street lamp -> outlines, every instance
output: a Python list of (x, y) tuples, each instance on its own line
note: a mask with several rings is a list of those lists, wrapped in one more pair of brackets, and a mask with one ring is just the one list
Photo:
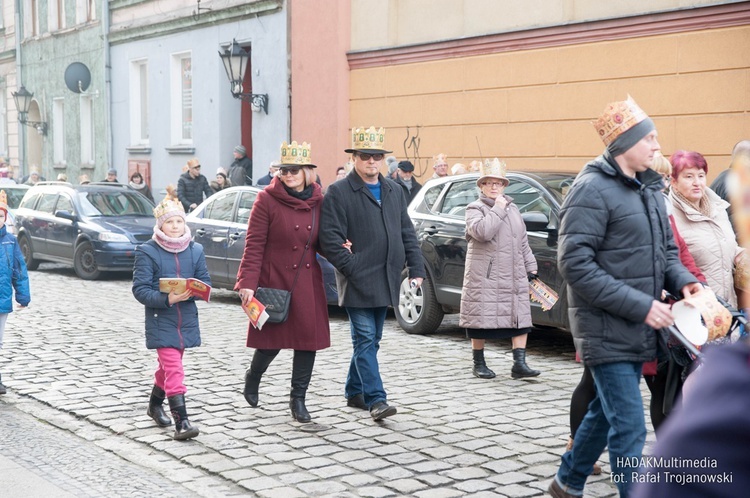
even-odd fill
[(261, 109), (268, 115), (268, 94), (243, 93), (243, 79), (247, 61), (249, 54), (233, 39), (231, 46), (223, 51), (218, 51), (220, 56), (229, 80), (233, 97), (249, 102), (255, 109)]
[(27, 119), (28, 113), (33, 97), (33, 93), (27, 91), (23, 85), (20, 89), (12, 94), (18, 114), (18, 121), (22, 124), (35, 128), (40, 135), (46, 135), (47, 131), (47, 123), (42, 121), (30, 121)]

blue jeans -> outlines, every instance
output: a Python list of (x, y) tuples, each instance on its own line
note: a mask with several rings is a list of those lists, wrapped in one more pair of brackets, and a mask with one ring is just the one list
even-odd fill
[(641, 377), (642, 363), (632, 362), (621, 362), (599, 365), (590, 367), (596, 385), (597, 395), (590, 403), (585, 417), (574, 436), (573, 448), (562, 455), (562, 463), (555, 478), (562, 489), (574, 495), (582, 495), (587, 476), (592, 472), (594, 464), (608, 445), (609, 449), (612, 481), (616, 484), (621, 497), (627, 497), (633, 474), (638, 472), (638, 460), (641, 456), (646, 437), (646, 430), (642, 398), (639, 385)]
[(361, 308), (345, 307), (348, 317), (349, 315), (353, 348), (353, 353), (345, 387), (345, 397), (350, 398), (361, 393), (367, 406), (372, 407), (375, 403), (386, 400), (386, 396), (379, 370), (377, 355), (387, 311), (387, 307), (367, 308)]

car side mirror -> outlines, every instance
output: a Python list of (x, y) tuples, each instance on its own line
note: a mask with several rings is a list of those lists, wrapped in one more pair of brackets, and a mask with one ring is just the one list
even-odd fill
[(526, 227), (526, 232), (535, 231), (546, 231), (548, 227), (549, 222), (549, 218), (543, 213), (536, 211), (526, 212), (521, 215), (523, 219)]
[(73, 222), (77, 222), (77, 216), (73, 214), (66, 210), (59, 210), (54, 213), (56, 217), (57, 217), (69, 220)]

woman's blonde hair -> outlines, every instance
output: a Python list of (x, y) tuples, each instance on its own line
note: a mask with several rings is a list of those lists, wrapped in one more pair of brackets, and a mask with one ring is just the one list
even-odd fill
[(305, 187), (309, 186), (310, 185), (316, 181), (317, 177), (316, 172), (315, 174), (315, 169), (307, 166), (303, 166), (302, 169), (304, 173), (305, 183)]
[(660, 152), (656, 152), (653, 159), (653, 163), (651, 167), (653, 170), (661, 175), (672, 176), (672, 165), (668, 159), (663, 156)]

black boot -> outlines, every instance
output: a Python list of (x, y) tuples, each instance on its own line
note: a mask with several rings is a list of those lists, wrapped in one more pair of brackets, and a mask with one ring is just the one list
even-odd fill
[(472, 371), (473, 375), (478, 378), (489, 379), (493, 378), (497, 375), (486, 366), (484, 355), (484, 349), (472, 349), (473, 355), (473, 361), (474, 365)]
[(534, 377), (540, 375), (540, 371), (529, 368), (525, 361), (526, 352), (526, 348), (515, 348), (513, 352), (514, 363), (511, 370), (512, 378), (519, 378)]
[(259, 390), (259, 386), (262, 376), (266, 371), (268, 367), (280, 350), (256, 350), (253, 356), (250, 367), (245, 374), (245, 385), (243, 393), (246, 400), (250, 406), (257, 407), (259, 401), (258, 396)]
[(165, 397), (165, 393), (163, 389), (155, 385), (154, 384), (152, 391), (147, 412), (147, 415), (153, 419), (159, 427), (166, 427), (170, 425), (172, 421), (166, 414), (163, 408), (163, 404)]
[(185, 405), (184, 395), (180, 394), (168, 398), (170, 408), (172, 416), (175, 422), (175, 432), (172, 439), (179, 440), (187, 440), (199, 435), (199, 428), (193, 426), (188, 419), (187, 413)]
[(3, 395), (7, 393), (6, 387), (2, 384), (1, 373), (0, 376), (0, 395)]
[(311, 417), (305, 405), (305, 397), (310, 381), (314, 364), (316, 353), (315, 351), (307, 351), (295, 350), (294, 353), (292, 379), (291, 381), (290, 408), (293, 418), (300, 423), (307, 423), (311, 421)]

